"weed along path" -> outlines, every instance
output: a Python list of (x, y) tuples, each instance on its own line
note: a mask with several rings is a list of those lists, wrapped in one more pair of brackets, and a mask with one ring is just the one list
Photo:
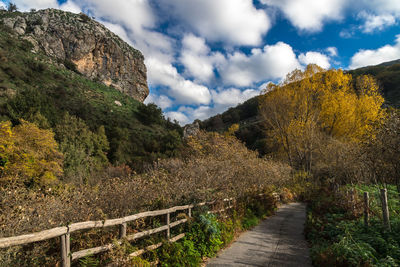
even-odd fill
[(228, 248), (220, 252), (216, 258), (209, 260), (207, 266), (211, 267), (234, 266), (253, 266), (262, 267), (281, 266), (279, 267), (292, 266), (300, 267), (307, 266), (311, 266), (308, 248), (303, 232), (306, 215), (305, 204), (299, 203), (291, 203), (293, 204), (282, 205), (275, 215), (263, 221), (257, 226), (251, 230), (243, 234)]

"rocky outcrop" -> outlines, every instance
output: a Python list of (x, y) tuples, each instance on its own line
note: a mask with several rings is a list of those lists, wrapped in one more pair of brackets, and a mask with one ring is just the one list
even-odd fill
[(133, 48), (102, 25), (83, 14), (75, 14), (54, 9), (48, 9), (25, 13), (13, 13), (0, 19), (3, 23), (14, 31), (14, 32), (32, 43), (36, 52), (41, 50), (48, 55), (67, 65), (73, 63), (75, 64), (78, 71), (87, 77), (94, 80), (98, 80), (140, 101), (144, 101), (149, 93), (146, 75), (146, 68), (144, 64), (144, 58), (140, 51)]
[(186, 139), (192, 136), (197, 136), (199, 134), (200, 130), (199, 122), (197, 121), (193, 122), (195, 123), (185, 125), (184, 128), (184, 139)]

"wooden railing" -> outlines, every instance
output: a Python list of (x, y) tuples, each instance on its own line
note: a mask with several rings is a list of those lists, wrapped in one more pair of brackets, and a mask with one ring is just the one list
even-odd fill
[[(184, 237), (186, 235), (183, 233), (171, 238), (171, 229), (188, 221), (187, 217), (173, 222), (170, 221), (170, 214), (179, 211), (187, 211), (188, 217), (192, 217), (192, 209), (200, 206), (211, 205), (217, 202), (216, 201), (181, 206), (177, 206), (167, 209), (152, 211), (148, 211), (120, 218), (101, 221), (90, 221), (74, 223), (70, 225), (51, 229), (39, 232), (17, 236), (4, 238), (0, 238), (0, 248), (4, 248), (12, 246), (27, 244), (59, 237), (61, 250), (61, 266), (66, 267), (70, 267), (72, 261), (88, 256), (108, 251), (112, 249), (117, 243), (114, 243), (92, 248), (82, 250), (70, 253), (70, 237), (71, 233), (82, 230), (87, 230), (97, 228), (101, 228), (113, 226), (119, 226), (119, 238), (117, 244), (121, 244), (124, 239), (130, 241), (164, 231), (166, 231), (166, 235), (168, 242), (175, 242)], [(127, 223), (144, 218), (157, 216), (166, 215), (166, 224), (160, 227), (127, 235)], [(130, 254), (132, 258), (140, 255), (147, 251), (156, 249), (162, 245), (162, 243), (158, 243), (136, 251)], [(218, 210), (209, 211), (209, 213), (216, 213), (225, 211), (233, 207), (231, 202), (235, 199), (231, 198), (229, 199), (224, 199), (222, 203), (228, 202), (228, 206)]]

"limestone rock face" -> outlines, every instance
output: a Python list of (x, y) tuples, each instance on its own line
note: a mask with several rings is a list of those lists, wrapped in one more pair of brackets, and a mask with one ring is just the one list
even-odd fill
[(102, 25), (83, 14), (75, 14), (54, 9), (48, 9), (25, 13), (13, 13), (11, 16), (0, 19), (3, 23), (23, 38), (31, 42), (33, 45), (35, 52), (42, 51), (49, 56), (55, 58), (60, 62), (74, 62), (78, 71), (88, 78), (98, 80), (142, 102), (143, 102), (149, 93), (147, 83), (146, 68), (144, 64), (144, 58), (140, 51), (133, 48)]

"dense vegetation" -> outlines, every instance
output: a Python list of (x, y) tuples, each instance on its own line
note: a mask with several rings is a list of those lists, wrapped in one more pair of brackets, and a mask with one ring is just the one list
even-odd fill
[[(381, 203), (379, 194), (379, 187), (371, 185), (356, 186), (357, 191), (355, 199), (357, 203), (352, 203), (345, 197), (345, 189), (341, 192), (319, 192), (313, 196), (313, 200), (309, 206), (306, 231), (312, 246), (311, 250), (311, 254), (313, 262), (316, 266), (398, 266), (400, 262), (400, 201), (398, 196), (398, 192), (394, 186), (388, 186), (389, 211), (391, 215), (391, 232), (387, 231), (384, 226), (380, 217), (381, 211)], [(369, 227), (364, 226), (362, 214), (362, 207), (358, 204), (362, 198), (361, 194), (366, 191), (371, 195), (371, 217)], [(352, 209), (353, 204), (357, 207)]]
[(64, 174), (63, 179), (67, 181), (88, 182), (94, 173), (111, 164), (116, 165), (127, 165), (136, 170), (140, 171), (148, 164), (159, 158), (175, 156), (181, 144), (182, 129), (179, 125), (164, 119), (161, 109), (152, 104), (145, 105), (125, 95), (114, 89), (97, 82), (88, 80), (78, 73), (71, 62), (57, 62), (41, 54), (32, 54), (30, 43), (19, 39), (7, 31), (7, 28), (0, 25), (0, 121), (10, 121), (14, 125), (18, 125), (23, 120), (36, 124), (40, 129), (47, 129), (55, 133), (54, 137), (59, 145), (60, 150), (64, 155)]
[[(234, 137), (210, 133), (201, 133), (196, 137), (190, 138), (185, 147), (183, 159), (162, 159), (146, 173), (133, 175), (127, 168), (111, 168), (99, 178), (98, 184), (94, 186), (80, 186), (68, 184), (53, 186), (46, 189), (21, 187), (16, 184), (0, 187), (2, 211), (0, 215), (0, 231), (5, 237), (42, 230), (72, 222), (110, 218), (117, 218), (142, 211), (169, 207), (176, 205), (233, 197), (244, 200), (238, 211), (238, 220), (251, 216), (242, 223), (248, 225), (255, 224), (250, 219), (255, 220), (251, 213), (257, 212), (255, 207), (252, 212), (247, 212), (246, 208), (253, 209), (249, 202), (251, 197), (263, 192), (270, 194), (274, 191), (278, 192), (290, 182), (291, 170), (288, 165), (270, 160), (259, 158), (256, 152), (250, 151)], [(0, 261), (7, 262), (12, 266), (55, 265), (59, 254), (53, 242), (45, 242), (2, 250), (0, 254)], [(107, 231), (88, 231), (75, 236), (71, 244), (74, 251), (111, 242), (117, 238), (115, 228)], [(157, 221), (139, 221), (128, 225), (128, 232), (143, 230)], [(264, 212), (272, 212), (273, 205)]]

